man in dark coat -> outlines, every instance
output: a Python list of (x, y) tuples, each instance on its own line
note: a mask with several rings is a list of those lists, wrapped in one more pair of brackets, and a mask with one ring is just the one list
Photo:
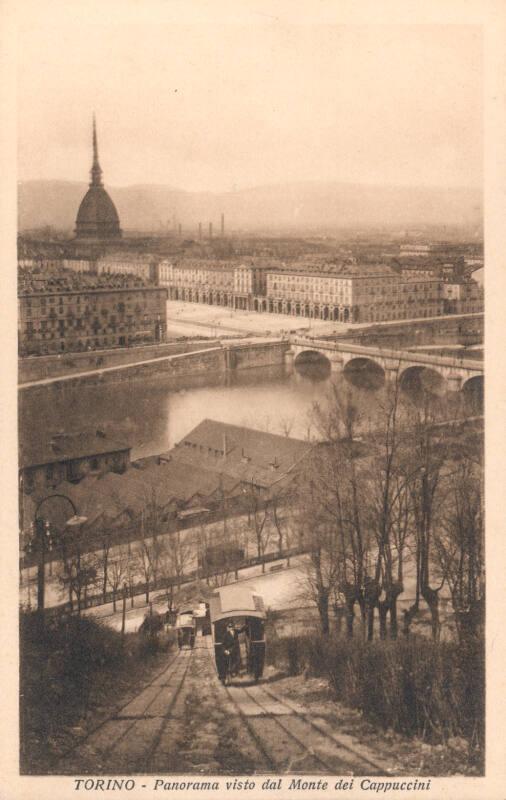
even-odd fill
[(238, 641), (235, 633), (235, 629), (233, 623), (228, 623), (223, 639), (223, 650), (224, 654), (227, 659), (230, 666), (230, 670), (231, 674), (234, 674), (236, 643), (238, 646)]

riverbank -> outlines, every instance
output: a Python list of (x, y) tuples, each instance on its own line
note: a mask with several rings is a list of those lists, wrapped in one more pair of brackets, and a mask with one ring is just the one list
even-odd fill
[(184, 353), (216, 347), (218, 342), (209, 339), (201, 334), (200, 338), (187, 341), (170, 341), (162, 343), (92, 351), (20, 358), (18, 364), (18, 381), (20, 385), (31, 382), (93, 371), (99, 369), (121, 366)]
[[(202, 375), (224, 373), (228, 370), (283, 365), (286, 351), (289, 346), (288, 342), (265, 339), (257, 339), (245, 341), (228, 343), (217, 342), (205, 343), (203, 347), (172, 355), (154, 356), (111, 366), (99, 366), (93, 369), (20, 382), (19, 389), (24, 391), (51, 387), (58, 388), (69, 384), (81, 386), (95, 386), (113, 383), (129, 382), (133, 379), (152, 380), (162, 380), (166, 383), (179, 383), (181, 378)], [(143, 354), (138, 353), (137, 358)]]

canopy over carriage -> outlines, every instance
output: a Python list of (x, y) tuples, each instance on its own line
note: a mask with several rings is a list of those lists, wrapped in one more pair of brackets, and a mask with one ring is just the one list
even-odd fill
[(196, 623), (193, 611), (193, 609), (184, 609), (179, 612), (176, 618), (176, 622), (175, 626), (177, 631), (178, 641), (178, 645), (180, 649), (184, 646), (188, 646), (193, 649), (195, 639)]
[[(257, 681), (263, 673), (265, 657), (265, 621), (266, 617), (263, 599), (255, 590), (248, 587), (235, 585), (222, 587), (214, 592), (210, 599), (210, 613), (217, 671), (220, 679), (224, 682), (230, 667), (230, 651), (227, 644), (227, 629), (232, 631), (236, 644), (232, 651), (232, 671), (240, 672), (242, 662), (240, 642), (240, 634), (244, 634), (244, 647), (246, 659), (246, 671)], [(229, 632), (228, 641), (231, 641)]]

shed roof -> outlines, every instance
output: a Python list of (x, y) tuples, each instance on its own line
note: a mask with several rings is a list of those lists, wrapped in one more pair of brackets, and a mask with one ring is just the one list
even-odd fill
[(182, 465), (191, 465), (193, 469), (198, 466), (227, 478), (264, 487), (269, 487), (283, 479), (312, 450), (312, 444), (301, 440), (208, 419), (204, 419), (198, 426), (188, 433), (178, 445), (165, 456)]
[(23, 438), (21, 431), (19, 465), (21, 469), (36, 466), (117, 452), (125, 452), (131, 449), (130, 445), (113, 440), (107, 434), (100, 430), (94, 431), (81, 431), (77, 432), (48, 434), (43, 432), (37, 437), (32, 436)]

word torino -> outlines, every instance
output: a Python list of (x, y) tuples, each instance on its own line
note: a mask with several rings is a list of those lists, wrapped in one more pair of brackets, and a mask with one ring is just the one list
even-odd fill
[[(94, 791), (131, 791), (135, 789), (137, 782), (133, 779), (114, 779), (74, 778), (75, 790)], [(177, 790), (182, 791), (192, 790), (218, 791), (220, 786), (218, 781), (167, 781), (160, 778), (156, 778), (152, 786), (152, 790)], [(141, 784), (140, 788), (147, 788), (146, 784)]]
[(134, 779), (115, 779), (111, 778), (107, 779), (96, 779), (90, 778), (86, 779), (82, 778), (74, 778), (75, 790), (96, 791), (119, 791), (123, 790), (128, 791), (132, 791), (135, 787), (136, 783)]

